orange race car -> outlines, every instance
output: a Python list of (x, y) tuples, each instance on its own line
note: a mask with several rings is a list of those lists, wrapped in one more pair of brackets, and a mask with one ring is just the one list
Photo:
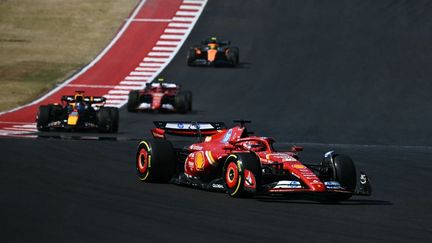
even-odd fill
[(215, 36), (201, 42), (201, 45), (196, 45), (190, 48), (188, 52), (187, 59), (187, 64), (190, 66), (229, 66), (233, 67), (239, 65), (239, 48), (232, 46), (230, 41), (218, 41)]

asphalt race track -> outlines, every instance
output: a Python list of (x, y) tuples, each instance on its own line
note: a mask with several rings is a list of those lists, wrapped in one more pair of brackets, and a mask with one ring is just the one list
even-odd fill
[[(80, 138), (68, 133), (34, 139), (0, 138), (0, 238), (2, 242), (103, 242), (215, 241), (340, 242), (429, 242), (432, 238), (432, 194), (430, 187), (432, 164), (432, 101), (430, 94), (432, 87), (432, 45), (432, 1), (285, 1), (218, 0), (209, 2), (195, 28), (178, 55), (163, 73), (164, 78), (179, 81), (194, 94), (193, 113), (184, 115), (166, 114), (128, 113), (122, 108), (119, 134), (109, 139)], [(259, 135), (271, 136), (281, 142), (280, 147), (287, 148), (292, 144), (304, 145), (304, 161), (319, 162), (324, 152), (332, 149), (351, 156), (356, 162), (358, 169), (367, 171), (372, 181), (374, 192), (373, 197), (355, 197), (341, 204), (320, 204), (313, 201), (263, 198), (249, 199), (231, 199), (226, 195), (170, 185), (140, 183), (135, 174), (134, 155), (138, 138), (148, 138), (152, 120), (220, 120), (228, 123), (237, 118), (252, 119), (251, 129)], [(237, 68), (192, 68), (185, 65), (186, 47), (208, 36), (218, 36), (228, 39), (240, 47), (241, 66)]]

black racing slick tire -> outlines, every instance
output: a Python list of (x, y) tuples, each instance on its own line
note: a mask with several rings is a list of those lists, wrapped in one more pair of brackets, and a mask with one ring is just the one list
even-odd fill
[(233, 66), (237, 66), (239, 63), (239, 48), (237, 47), (230, 47), (228, 50), (227, 55), (227, 59), (230, 63)]
[(190, 48), (188, 51), (187, 58), (187, 65), (189, 66), (193, 66), (196, 59), (196, 53), (194, 48)]
[(137, 174), (140, 180), (144, 182), (152, 182), (167, 183), (174, 175), (176, 171), (177, 162), (175, 151), (170, 141), (159, 139), (149, 140), (141, 141), (137, 149), (136, 158), (136, 164)]
[(51, 106), (47, 105), (43, 105), (39, 107), (37, 115), (37, 129), (40, 131), (48, 131), (49, 129), (48, 124), (50, 123), (51, 111)]
[(185, 95), (186, 93), (187, 105), (187, 111), (190, 111), (188, 112), (192, 111), (192, 92), (190, 91), (184, 91)]
[(133, 90), (129, 92), (127, 105), (127, 109), (129, 112), (133, 112), (136, 111), (136, 110), (140, 104), (139, 90)]
[(118, 132), (119, 122), (119, 109), (115, 107), (109, 107), (110, 111), (111, 123), (111, 131), (109, 132), (116, 133)]
[(353, 160), (349, 157), (345, 155), (336, 155), (333, 160), (334, 160), (335, 174), (335, 178), (341, 185), (343, 187), (352, 192), (354, 192), (355, 191), (357, 179), (356, 170)]
[(111, 132), (113, 127), (112, 126), (112, 119), (110, 109), (109, 107), (102, 107), (99, 111), (97, 117), (98, 115), (98, 128), (100, 132), (107, 133)]
[(188, 94), (186, 92), (182, 91), (183, 92), (179, 92), (175, 97), (175, 101), (174, 106), (177, 112), (181, 113), (185, 113), (188, 112), (189, 108)]
[(337, 202), (347, 200), (352, 197), (353, 193), (355, 192), (357, 179), (356, 170), (355, 165), (352, 159), (345, 155), (337, 154), (333, 156), (333, 162), (331, 166), (332, 168), (332, 174), (333, 180), (339, 182), (340, 185), (351, 193), (340, 193), (329, 196), (326, 199), (327, 202)]
[(228, 156), (224, 164), (222, 177), (223, 175), (224, 186), (229, 196), (236, 198), (246, 197), (250, 197), (254, 195), (260, 188), (261, 182), (261, 178), (262, 174), (260, 161), (255, 153), (235, 153)]

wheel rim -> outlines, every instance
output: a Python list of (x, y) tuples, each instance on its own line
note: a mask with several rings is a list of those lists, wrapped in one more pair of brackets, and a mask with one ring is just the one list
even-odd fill
[(138, 171), (141, 173), (145, 173), (147, 171), (148, 165), (148, 153), (146, 149), (145, 148), (141, 148), (137, 159), (137, 163)]
[(227, 167), (225, 175), (225, 180), (228, 188), (233, 188), (236, 186), (238, 179), (239, 175), (238, 168), (235, 162), (230, 162), (228, 166)]

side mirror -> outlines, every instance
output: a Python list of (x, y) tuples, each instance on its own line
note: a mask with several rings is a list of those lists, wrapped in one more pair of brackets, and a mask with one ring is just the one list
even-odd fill
[(303, 147), (294, 145), (291, 147), (291, 152), (295, 152), (296, 153), (302, 151), (303, 151)]

